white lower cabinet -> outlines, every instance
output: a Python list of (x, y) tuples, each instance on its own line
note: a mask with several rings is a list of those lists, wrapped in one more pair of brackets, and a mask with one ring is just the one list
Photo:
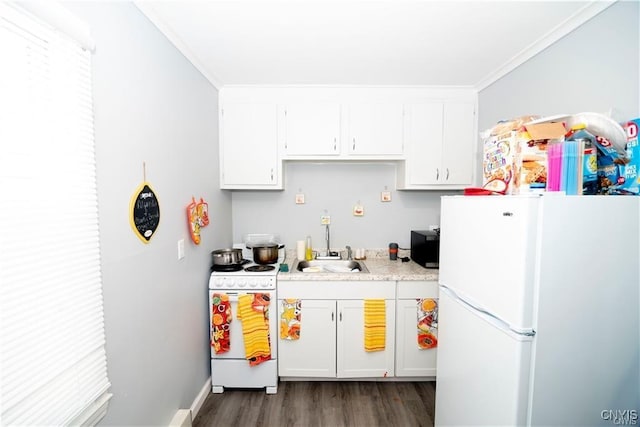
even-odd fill
[(394, 300), (386, 300), (386, 330), (385, 347), (384, 351), (367, 352), (364, 348), (365, 337), (364, 332), (364, 300), (346, 300), (337, 302), (338, 310), (337, 344), (337, 378), (390, 377), (394, 376), (394, 345), (395, 311)]
[[(336, 300), (308, 300), (302, 300), (301, 332), (298, 340), (278, 340), (278, 370), (279, 376), (304, 377), (336, 377)], [(282, 314), (282, 300), (278, 300), (278, 321)]]
[[(279, 282), (278, 297), (278, 322), (282, 313), (282, 299), (301, 299), (300, 339), (296, 340), (285, 340), (278, 338), (278, 373), (280, 377), (339, 378), (381, 378), (394, 376), (395, 334), (395, 282), (369, 281), (354, 282), (332, 281)], [(381, 351), (367, 352), (364, 347), (364, 298), (385, 299), (386, 327), (385, 349)]]
[(427, 298), (438, 298), (438, 287), (437, 282), (415, 281), (398, 281), (397, 298), (396, 352), (395, 362), (396, 366), (395, 375), (399, 377), (435, 377), (436, 373), (437, 348), (427, 349), (419, 349), (417, 338), (417, 300)]

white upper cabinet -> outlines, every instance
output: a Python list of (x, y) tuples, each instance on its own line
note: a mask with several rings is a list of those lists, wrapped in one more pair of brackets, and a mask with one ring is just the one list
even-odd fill
[(403, 154), (403, 103), (385, 102), (366, 103), (349, 104), (347, 110), (347, 154), (357, 156), (373, 156), (398, 157)]
[(415, 104), (408, 107), (408, 115), (406, 123), (407, 137), (406, 166), (405, 179), (409, 185), (421, 185), (438, 184), (442, 157), (443, 127), (443, 115), (444, 105), (441, 101), (422, 104)]
[(334, 156), (340, 154), (340, 103), (333, 103), (319, 102), (317, 103), (292, 103), (279, 106), (279, 114), (283, 129), (281, 133), (281, 146), (283, 146), (283, 153), (285, 157), (308, 156)]
[(397, 161), (397, 189), (436, 190), (460, 189), (473, 185), (477, 135), (477, 93), (474, 89), (454, 88), (408, 88), (268, 87), (232, 87), (220, 89), (220, 189), (283, 189), (283, 161), (292, 160)]
[(398, 184), (399, 189), (462, 189), (473, 184), (473, 160), (475, 144), (477, 140), (476, 131), (475, 100), (438, 100), (431, 102), (408, 104), (405, 123), (406, 136), (405, 155), (406, 161), (399, 167)]
[(444, 181), (440, 181), (446, 185), (453, 185), (468, 186), (472, 184), (473, 173), (473, 160), (474, 148), (478, 139), (475, 129), (475, 104), (463, 102), (447, 102), (444, 107), (442, 157), (442, 168), (444, 171)]
[(282, 189), (281, 162), (278, 157), (277, 142), (276, 103), (262, 103), (246, 102), (240, 103), (230, 102), (220, 106), (220, 189)]

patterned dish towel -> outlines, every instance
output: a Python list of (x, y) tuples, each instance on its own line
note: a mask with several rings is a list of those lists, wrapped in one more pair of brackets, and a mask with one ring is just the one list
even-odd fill
[(229, 351), (230, 347), (229, 324), (232, 319), (231, 309), (228, 296), (227, 294), (214, 293), (212, 297), (211, 339), (210, 342), (216, 354), (221, 354)]
[(386, 318), (385, 299), (364, 299), (364, 347), (366, 352), (381, 351), (385, 350), (386, 328)]
[(282, 299), (282, 313), (280, 319), (280, 338), (283, 340), (297, 340), (300, 338), (301, 318), (301, 299)]
[(245, 357), (249, 362), (250, 366), (254, 366), (271, 359), (270, 343), (269, 336), (269, 316), (268, 309), (270, 302), (270, 295), (267, 293), (258, 293), (254, 294), (243, 294), (238, 297), (238, 311), (237, 318), (242, 321), (242, 326), (245, 350)]
[(437, 347), (438, 310), (438, 299), (426, 298), (426, 299), (417, 299), (417, 341), (419, 349), (428, 349)]

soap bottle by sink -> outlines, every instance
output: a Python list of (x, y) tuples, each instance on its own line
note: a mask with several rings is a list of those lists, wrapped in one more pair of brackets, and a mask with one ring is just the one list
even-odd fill
[(313, 252), (311, 238), (310, 236), (307, 236), (306, 239), (305, 255), (305, 259), (310, 262), (313, 258)]

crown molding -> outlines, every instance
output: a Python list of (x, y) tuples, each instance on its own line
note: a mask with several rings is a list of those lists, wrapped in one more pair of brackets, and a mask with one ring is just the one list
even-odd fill
[(591, 19), (618, 1), (619, 0), (596, 0), (586, 5), (571, 16), (559, 24), (543, 36), (522, 50), (500, 67), (489, 74), (475, 85), (476, 89), (480, 92), (547, 48)]
[(166, 22), (159, 17), (155, 10), (151, 1), (134, 1), (134, 5), (147, 17), (151, 23), (155, 25), (158, 29), (177, 49), (216, 89), (220, 89), (223, 85), (215, 76), (208, 72), (206, 67), (201, 63), (199, 59)]

